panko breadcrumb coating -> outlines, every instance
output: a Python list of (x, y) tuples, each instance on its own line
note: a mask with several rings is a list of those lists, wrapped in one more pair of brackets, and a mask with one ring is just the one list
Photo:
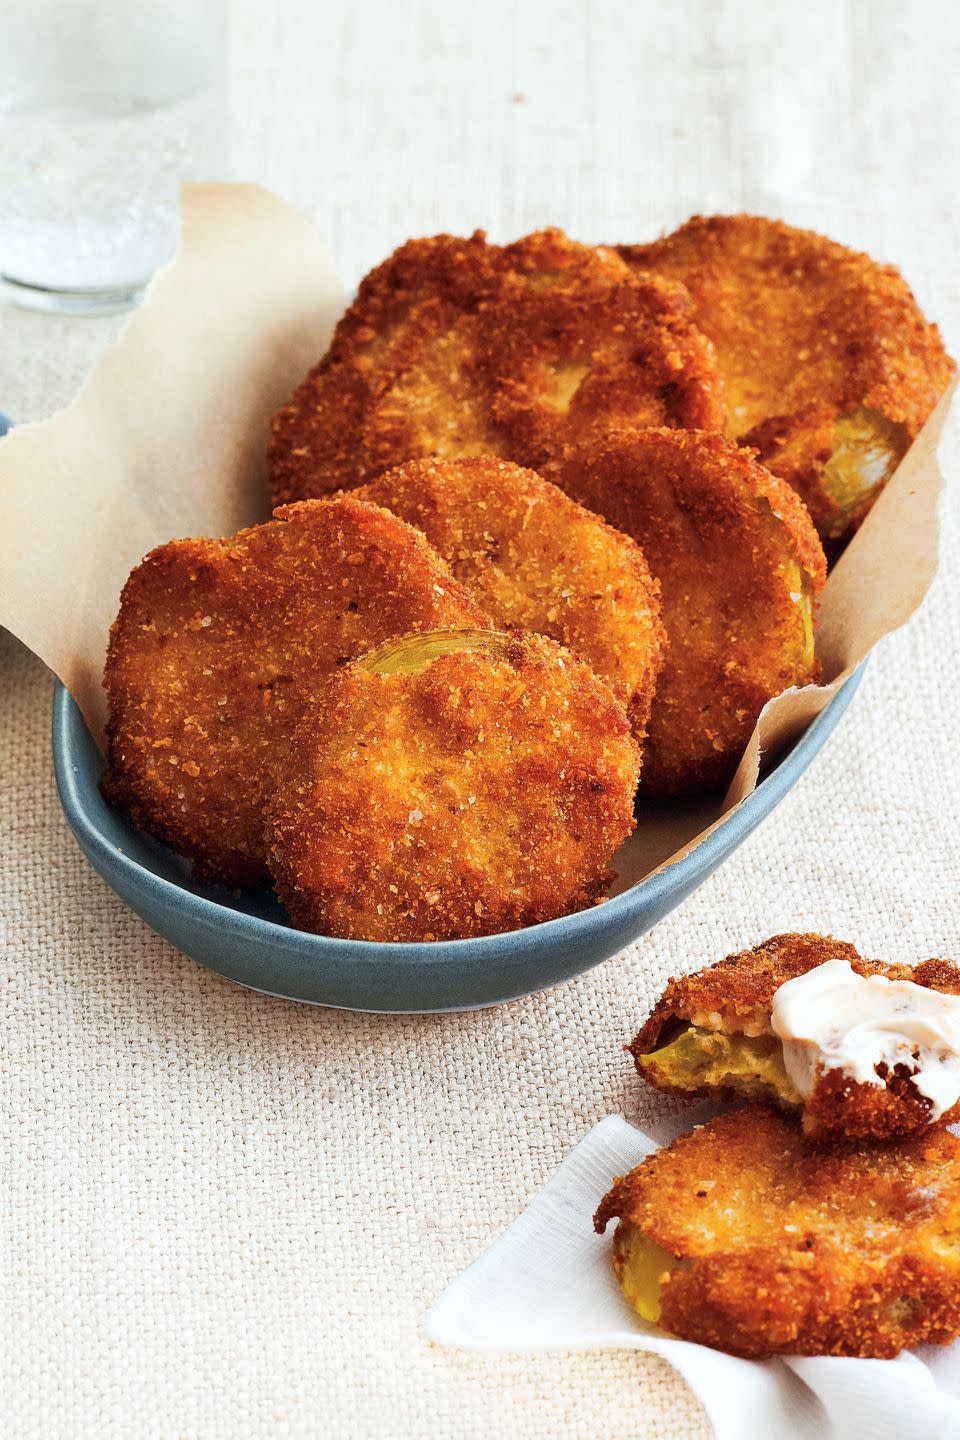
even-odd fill
[(660, 795), (694, 793), (728, 784), (764, 703), (788, 687), (812, 682), (818, 674), (813, 641), (813, 611), (827, 571), (824, 553), (808, 514), (792, 489), (757, 462), (752, 454), (719, 435), (684, 430), (652, 429), (615, 434), (571, 453), (564, 462), (560, 482), (567, 493), (637, 541), (661, 587), (661, 608), (668, 642), (649, 724), (644, 756), (643, 787)]
[(663, 630), (660, 618), (659, 589), (637, 544), (531, 471), (502, 460), (480, 458), (457, 461), (434, 459), (409, 462), (353, 494), (387, 508), (422, 531), (447, 562), (454, 576), (472, 591), (497, 625), (545, 634), (569, 647), (590, 665), (626, 707), (637, 739), (643, 739), (661, 661)]
[(493, 416), (506, 437), (501, 453), (554, 479), (568, 448), (625, 427), (723, 428), (725, 414), (711, 346), (691, 321), (687, 292), (656, 277), (636, 272), (631, 285), (626, 278), (602, 288), (578, 281), (543, 292), (531, 288), (485, 311), (477, 326), (483, 366), (491, 387)]
[(938, 1129), (896, 1144), (822, 1147), (805, 1140), (795, 1125), (771, 1109), (738, 1110), (713, 1120), (656, 1152), (613, 1186), (594, 1218), (598, 1232), (618, 1216), (612, 1262), (626, 1297), (641, 1313), (675, 1336), (748, 1358), (780, 1354), (839, 1355), (886, 1358), (919, 1343), (948, 1344), (960, 1333), (960, 1139)]
[(422, 639), (409, 646), (344, 667), (329, 683), (324, 705), (309, 713), (296, 734), (287, 764), (276, 773), (268, 814), (270, 868), (295, 926), (323, 934), (379, 941), (422, 941), (464, 938), (519, 928), (587, 907), (601, 898), (610, 879), (609, 858), (633, 828), (633, 801), (641, 757), (623, 709), (587, 666), (548, 638), (520, 633), (496, 637), (441, 637), (456, 648)]
[(726, 418), (712, 348), (692, 322), (690, 300), (683, 288), (660, 277), (637, 274), (611, 250), (580, 245), (551, 229), (506, 246), (488, 245), (482, 231), (467, 239), (444, 235), (408, 242), (363, 280), (355, 301), (337, 327), (328, 352), (274, 418), (269, 457), (274, 502), (314, 497), (362, 485), (405, 460), (428, 457), (500, 456), (540, 470), (558, 461), (566, 444), (621, 423), (721, 427)]
[(694, 217), (673, 233), (651, 244), (618, 247), (629, 264), (683, 283), (692, 296), (697, 324), (714, 344), (727, 398), (730, 436), (757, 447), (764, 463), (802, 494), (823, 537), (837, 542), (859, 523), (945, 389), (955, 368), (935, 326), (927, 322), (899, 271), (815, 233), (764, 218), (744, 215)]
[(265, 763), (282, 755), (293, 729), (332, 670), (390, 638), (411, 631), (488, 625), (488, 618), (419, 533), (389, 512), (350, 498), (286, 506), (270, 521), (225, 540), (195, 539), (173, 541), (150, 553), (128, 578), (111, 635), (104, 682), (109, 697), (107, 799), (126, 808), (137, 823), (193, 860), (196, 879), (248, 886), (266, 878), (261, 787)]
[[(815, 1137), (884, 1138), (916, 1132), (930, 1126), (931, 1105), (912, 1083), (907, 1068), (881, 1066), (876, 1084), (860, 1082), (841, 1070), (820, 1068), (811, 1094), (804, 1100), (794, 1087), (784, 1067), (783, 1047), (770, 1022), (774, 996), (780, 986), (835, 958), (846, 961), (859, 976), (881, 975), (952, 995), (960, 995), (960, 967), (944, 959), (931, 959), (914, 966), (864, 959), (852, 944), (816, 934), (781, 934), (689, 976), (671, 979), (655, 1008), (629, 1048), (642, 1078), (659, 1089), (694, 1096), (711, 1094), (776, 1102), (789, 1111), (802, 1112), (804, 1132)], [(960, 1119), (960, 1103), (941, 1116), (944, 1125)]]

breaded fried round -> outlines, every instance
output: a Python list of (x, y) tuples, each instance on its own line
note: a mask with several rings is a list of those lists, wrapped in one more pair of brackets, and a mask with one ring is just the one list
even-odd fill
[(851, 944), (816, 934), (781, 934), (689, 976), (671, 979), (655, 1008), (629, 1048), (642, 1078), (659, 1089), (694, 1096), (711, 1094), (777, 1103), (786, 1110), (801, 1113), (804, 1132), (813, 1137), (885, 1138), (918, 1132), (937, 1120), (945, 1124), (960, 1120), (960, 1102), (936, 1117), (930, 1099), (916, 1087), (921, 1058), (919, 1051), (892, 1068), (880, 1059), (870, 1082), (855, 1078), (843, 1069), (817, 1064), (808, 1095), (800, 1093), (785, 1063), (784, 1045), (771, 1016), (779, 987), (832, 961), (845, 961), (859, 977), (881, 976), (960, 998), (960, 968), (948, 960), (932, 959), (914, 966), (864, 959)]
[(443, 626), (484, 627), (488, 618), (419, 533), (389, 512), (350, 498), (296, 504), (277, 511), (273, 520), (224, 540), (194, 539), (174, 541), (150, 553), (128, 578), (111, 636), (104, 680), (109, 699), (107, 799), (127, 809), (138, 824), (192, 859), (197, 879), (245, 886), (266, 878), (261, 786), (265, 762), (280, 757), (296, 724), (332, 670), (393, 636)]
[(627, 1299), (644, 1316), (680, 1338), (746, 1357), (789, 1354), (889, 1357), (920, 1343), (948, 1344), (960, 1333), (960, 1140), (940, 1129), (895, 1144), (822, 1147), (805, 1140), (793, 1124), (771, 1109), (757, 1108), (725, 1114), (658, 1151), (613, 1186), (594, 1217), (598, 1232), (619, 1216), (613, 1247), (613, 1265)]
[(813, 640), (813, 610), (827, 570), (823, 550), (807, 512), (795, 493), (742, 449), (717, 434), (653, 428), (614, 435), (569, 454), (559, 481), (568, 494), (638, 541), (659, 584), (667, 647), (650, 719), (644, 756), (643, 787), (659, 795), (694, 793), (727, 785), (764, 703), (787, 687), (814, 681), (818, 672)]
[(624, 427), (666, 426), (713, 429), (722, 427), (725, 415), (711, 347), (691, 321), (687, 294), (656, 276), (637, 274), (633, 284), (623, 281), (601, 288), (578, 282), (543, 293), (531, 289), (487, 311), (477, 329), (483, 363), (491, 379), (492, 413), (506, 435), (509, 456), (552, 477), (570, 446)]
[(307, 498), (362, 485), (406, 459), (497, 455), (539, 469), (560, 459), (564, 447), (587, 434), (624, 423), (722, 426), (725, 413), (712, 349), (692, 321), (690, 300), (683, 288), (660, 277), (638, 275), (612, 251), (579, 245), (553, 229), (502, 247), (488, 244), (480, 231), (468, 240), (447, 236), (409, 242), (363, 280), (356, 300), (336, 329), (329, 351), (274, 419), (269, 455), (273, 501)]
[[(463, 315), (470, 315), (500, 284), (497, 248), (488, 246), (480, 230), (468, 239), (447, 235), (409, 241), (363, 279), (356, 298), (337, 325), (329, 349), (274, 418), (268, 455), (273, 503), (315, 497), (360, 484), (406, 457), (405, 438), (408, 428), (401, 410), (390, 410), (389, 389), (419, 361), (429, 342), (442, 339)], [(450, 386), (456, 387), (455, 359), (451, 353)]]
[(392, 646), (343, 669), (330, 681), (324, 704), (305, 718), (294, 739), (288, 765), (277, 776), (268, 811), (270, 868), (295, 926), (329, 935), (384, 941), (456, 939), (515, 929), (582, 909), (601, 898), (610, 879), (609, 858), (633, 828), (633, 799), (639, 767), (639, 750), (621, 705), (586, 665), (546, 637), (503, 633), (496, 636), (439, 635)]
[(692, 295), (697, 323), (714, 344), (726, 391), (730, 436), (757, 447), (764, 464), (791, 484), (806, 501), (823, 538), (838, 541), (861, 520), (946, 387), (954, 368), (936, 326), (927, 322), (899, 271), (816, 234), (758, 216), (695, 216), (675, 232), (651, 244), (619, 247), (628, 263), (683, 283)]
[(505, 461), (479, 458), (459, 461), (416, 460), (390, 471), (354, 494), (386, 508), (424, 532), (459, 581), (471, 589), (495, 623), (504, 628), (526, 629), (552, 637), (586, 660), (627, 709), (636, 737), (643, 739), (660, 665), (663, 633), (660, 617), (659, 590), (636, 543), (579, 505), (534, 472)]

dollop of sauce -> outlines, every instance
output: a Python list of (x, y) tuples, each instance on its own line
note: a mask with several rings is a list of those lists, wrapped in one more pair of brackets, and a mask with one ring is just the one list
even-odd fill
[(915, 1089), (930, 1102), (930, 1121), (936, 1121), (960, 1099), (960, 998), (918, 985), (914, 981), (892, 980), (883, 975), (859, 976), (847, 960), (831, 959), (779, 987), (773, 997), (771, 1025), (783, 1045), (785, 1069), (803, 1098), (810, 1096), (819, 1070), (840, 1069), (856, 1082), (883, 1086), (885, 1082), (876, 1070), (883, 1063), (891, 1073), (898, 1064), (908, 1068)]

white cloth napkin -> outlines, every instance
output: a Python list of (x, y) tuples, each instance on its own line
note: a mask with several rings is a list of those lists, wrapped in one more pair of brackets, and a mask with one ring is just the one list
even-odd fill
[(590, 1131), (519, 1219), (465, 1272), (453, 1281), (425, 1318), (426, 1337), (445, 1346), (496, 1352), (630, 1348), (662, 1355), (681, 1373), (702, 1402), (720, 1440), (766, 1440), (787, 1435), (803, 1440), (960, 1440), (960, 1347), (929, 1346), (888, 1361), (808, 1356), (752, 1362), (666, 1336), (637, 1317), (622, 1298), (610, 1264), (610, 1237), (594, 1234), (591, 1221), (594, 1210), (615, 1176), (625, 1173), (656, 1148), (655, 1142), (619, 1117), (607, 1117)]

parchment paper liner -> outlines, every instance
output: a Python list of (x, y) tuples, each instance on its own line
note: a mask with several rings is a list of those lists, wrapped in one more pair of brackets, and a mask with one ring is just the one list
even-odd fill
[[(149, 549), (176, 536), (228, 534), (268, 516), (265, 453), (270, 418), (324, 349), (346, 300), (315, 230), (279, 198), (251, 185), (201, 185), (183, 187), (181, 252), (151, 284), (147, 298), (68, 407), (46, 421), (17, 428), (0, 443), (0, 621), (45, 661), (74, 695), (92, 732), (101, 739), (106, 710), (101, 678), (109, 630), (127, 574)], [(797, 738), (879, 639), (901, 626), (919, 606), (937, 570), (938, 498), (943, 483), (937, 452), (955, 386), (949, 390), (828, 579), (819, 612), (817, 647), (823, 670), (822, 685), (789, 691), (766, 705), (723, 803), (685, 803), (646, 816), (616, 858), (617, 892), (687, 852), (756, 785), (762, 755), (778, 752)]]

